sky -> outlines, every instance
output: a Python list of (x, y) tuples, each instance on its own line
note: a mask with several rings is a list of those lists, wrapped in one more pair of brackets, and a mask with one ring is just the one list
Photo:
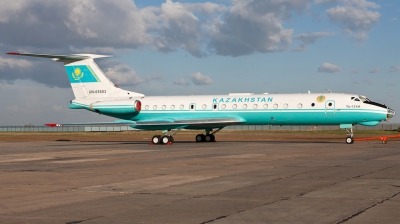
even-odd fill
[[(115, 119), (82, 110), (72, 110), (68, 108), (69, 101), (74, 98), (63, 64), (47, 59), (9, 56), (5, 52), (18, 52), (56, 54), (68, 54), (87, 53), (113, 55), (113, 57), (95, 60), (114, 83), (125, 89), (142, 93), (148, 96), (167, 95), (225, 94), (237, 92), (266, 93), (326, 93), (327, 89), (337, 93), (351, 93), (364, 95), (372, 100), (387, 105), (400, 113), (400, 102), (397, 97), (400, 92), (400, 2), (395, 0), (226, 0), (207, 1), (195, 0), (167, 1), (127, 0), (70, 0), (66, 1), (52, 0), (1, 0), (0, 17), (0, 126), (52, 123), (111, 121)], [(400, 124), (400, 114), (390, 121)]]

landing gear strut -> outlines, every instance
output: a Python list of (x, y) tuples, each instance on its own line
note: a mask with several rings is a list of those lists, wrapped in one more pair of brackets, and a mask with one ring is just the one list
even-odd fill
[(348, 137), (346, 137), (346, 143), (348, 144), (352, 144), (354, 143), (353, 132), (353, 127), (351, 126), (350, 128), (350, 132), (346, 127), (346, 131), (348, 132), (348, 135), (347, 133)]

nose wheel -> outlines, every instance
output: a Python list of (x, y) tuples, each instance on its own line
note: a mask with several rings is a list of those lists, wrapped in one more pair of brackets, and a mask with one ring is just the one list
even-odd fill
[(346, 130), (348, 133), (348, 137), (346, 137), (346, 143), (349, 144), (353, 144), (354, 142), (354, 137), (353, 139), (354, 134), (353, 132), (353, 128), (351, 125), (350, 132), (347, 128)]
[(354, 143), (354, 139), (351, 137), (347, 137), (346, 139), (346, 143), (349, 144), (353, 144)]

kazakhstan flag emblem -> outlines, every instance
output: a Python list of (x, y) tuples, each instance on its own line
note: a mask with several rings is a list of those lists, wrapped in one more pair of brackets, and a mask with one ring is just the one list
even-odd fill
[(84, 74), (81, 70), (80, 68), (75, 68), (73, 73), (72, 74), (72, 78), (75, 80), (79, 80), (83, 78)]
[(322, 95), (321, 95), (316, 98), (317, 102), (321, 102), (320, 103), (325, 101), (326, 97)]

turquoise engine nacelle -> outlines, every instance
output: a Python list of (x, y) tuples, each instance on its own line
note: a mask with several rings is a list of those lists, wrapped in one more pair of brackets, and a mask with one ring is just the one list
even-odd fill
[(118, 101), (117, 100), (118, 104), (114, 101), (108, 101), (98, 102), (90, 104), (90, 110), (101, 114), (114, 115), (136, 115), (140, 113), (141, 109), (141, 102), (138, 100), (133, 101), (127, 100), (125, 101)]

